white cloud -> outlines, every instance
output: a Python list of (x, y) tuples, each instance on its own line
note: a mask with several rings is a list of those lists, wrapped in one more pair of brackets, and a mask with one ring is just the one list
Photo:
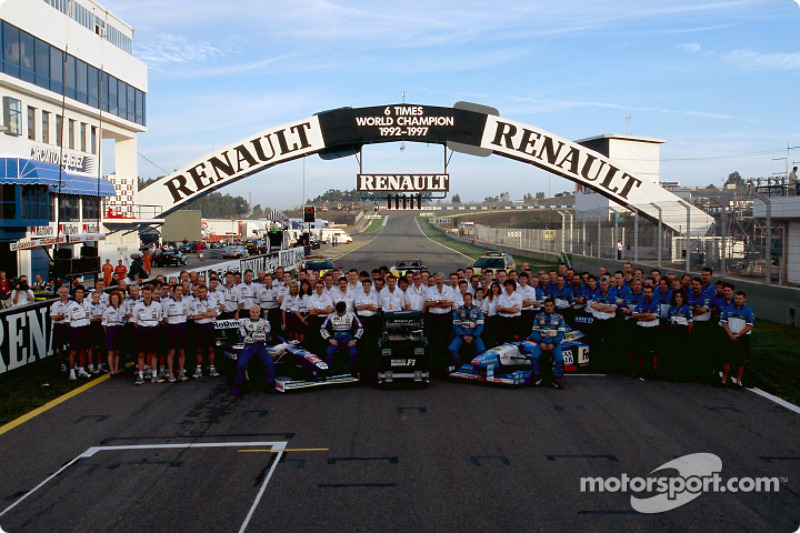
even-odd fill
[(693, 43), (684, 43), (677, 45), (678, 49), (691, 53), (695, 53), (700, 51), (702, 47), (699, 43), (691, 42)]
[(222, 57), (230, 52), (208, 42), (200, 40), (192, 40), (184, 36), (165, 33), (159, 33), (146, 40), (138, 42), (135, 49), (135, 55), (153, 70), (163, 70), (173, 64), (199, 63)]
[(725, 56), (728, 61), (733, 63), (748, 70), (764, 71), (783, 70), (800, 70), (800, 52), (784, 53), (764, 53), (748, 50), (735, 50), (730, 52)]

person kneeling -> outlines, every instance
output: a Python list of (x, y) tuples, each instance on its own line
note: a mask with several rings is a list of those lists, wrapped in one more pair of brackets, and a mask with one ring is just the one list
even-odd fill
[(449, 350), (451, 357), (451, 361), (454, 366), (454, 370), (458, 369), (462, 363), (459, 354), (459, 350), (463, 344), (470, 344), (474, 346), (476, 351), (476, 355), (485, 351), (484, 343), (481, 338), (484, 324), (483, 315), (480, 309), (473, 305), (471, 294), (468, 292), (463, 295), (463, 305), (453, 312), (453, 326), (455, 337), (449, 345)]
[(321, 337), (329, 342), (326, 352), (326, 362), (329, 369), (333, 369), (333, 359), (336, 352), (342, 347), (346, 347), (349, 353), (351, 374), (358, 378), (357, 355), (356, 341), (361, 338), (364, 330), (359, 320), (354, 313), (347, 311), (347, 304), (343, 300), (336, 303), (335, 308), (335, 313), (328, 315), (320, 330)]
[(539, 360), (543, 352), (551, 352), (553, 359), (553, 388), (564, 389), (562, 381), (564, 362), (560, 343), (565, 339), (565, 321), (563, 316), (554, 312), (555, 305), (553, 299), (547, 299), (544, 303), (544, 311), (535, 316), (532, 334), (520, 346), (521, 352), (529, 354), (532, 367), (532, 385), (537, 386), (542, 383)]
[(239, 320), (240, 335), (245, 346), (238, 359), (233, 395), (242, 395), (244, 384), (244, 376), (251, 358), (255, 356), (260, 360), (266, 370), (268, 391), (272, 395), (276, 390), (276, 384), (274, 367), (272, 359), (265, 345), (270, 333), (270, 323), (265, 319), (261, 318), (261, 308), (254, 303), (249, 310), (249, 318)]

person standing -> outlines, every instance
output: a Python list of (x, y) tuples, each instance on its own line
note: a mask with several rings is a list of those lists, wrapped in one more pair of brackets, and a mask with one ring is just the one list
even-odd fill
[(144, 374), (145, 362), (149, 363), (152, 370), (150, 379), (152, 383), (164, 381), (164, 377), (157, 372), (158, 325), (162, 320), (163, 311), (161, 305), (153, 300), (153, 285), (147, 284), (141, 289), (142, 301), (137, 303), (132, 310), (131, 321), (136, 329), (136, 351), (138, 355), (138, 375), (134, 384), (141, 386), (144, 382)]
[(619, 240), (616, 246), (616, 250), (617, 260), (622, 260), (622, 258), (624, 247), (622, 243), (622, 240)]
[(67, 369), (65, 355), (68, 355), (69, 337), (69, 324), (66, 318), (68, 305), (70, 304), (69, 295), (69, 289), (65, 286), (61, 286), (58, 291), (58, 300), (51, 305), (50, 310), (50, 314), (53, 325), (53, 349), (57, 354), (60, 366), (60, 370), (64, 373)]
[[(84, 300), (85, 289), (82, 285), (78, 285), (74, 291), (74, 300), (67, 306), (65, 314), (65, 320), (70, 325), (69, 336), (70, 353), (69, 358), (70, 380), (75, 381), (79, 377), (90, 378), (91, 376), (84, 368), (88, 348), (90, 340), (90, 311), (88, 306), (88, 302)], [(75, 361), (77, 355), (78, 357), (78, 367), (76, 376)]]
[(104, 330), (105, 336), (105, 344), (108, 354), (108, 363), (111, 376), (118, 374), (119, 370), (119, 354), (122, 347), (123, 335), (123, 327), (125, 323), (125, 311), (122, 305), (123, 298), (121, 292), (117, 291), (113, 291), (109, 296), (109, 303), (102, 316), (101, 324)]
[(724, 309), (721, 319), (722, 327), (727, 335), (726, 344), (721, 356), (722, 368), (722, 378), (721, 385), (726, 386), (731, 368), (735, 366), (736, 374), (735, 385), (741, 390), (743, 389), (742, 380), (744, 361), (749, 354), (749, 341), (754, 322), (754, 312), (746, 303), (746, 292), (741, 290), (735, 293), (735, 304)]
[(114, 267), (111, 263), (110, 259), (106, 259), (106, 260), (102, 267), (103, 278), (106, 286), (109, 286), (111, 282), (112, 276), (114, 272)]
[(120, 259), (119, 261), (118, 259), (118, 263), (114, 268), (114, 272), (119, 274), (119, 279), (121, 279), (125, 278), (128, 272), (127, 268), (124, 264), (122, 259)]

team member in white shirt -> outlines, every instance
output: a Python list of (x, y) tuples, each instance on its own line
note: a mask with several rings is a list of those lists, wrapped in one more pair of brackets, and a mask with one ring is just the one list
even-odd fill
[(65, 318), (70, 327), (69, 334), (70, 355), (69, 356), (70, 380), (76, 380), (75, 361), (76, 354), (79, 358), (77, 376), (87, 378), (92, 377), (84, 369), (87, 351), (90, 341), (90, 313), (88, 302), (84, 300), (85, 288), (79, 284), (74, 291), (74, 301), (70, 302), (66, 309)]
[(415, 272), (412, 276), (412, 283), (405, 292), (405, 296), (407, 304), (407, 309), (415, 311), (424, 311), (427, 292), (427, 288), (422, 283), (422, 278), (420, 272)]
[(349, 292), (347, 288), (347, 280), (343, 277), (338, 279), (337, 285), (331, 292), (331, 298), (334, 305), (340, 301), (345, 301), (347, 308), (347, 312), (354, 312), (353, 300), (355, 295)]
[(320, 334), (320, 330), (323, 323), (327, 317), (333, 310), (333, 303), (329, 295), (325, 294), (324, 289), (324, 284), (321, 280), (314, 281), (314, 291), (308, 299), (308, 324), (306, 342), (307, 347), (312, 353), (319, 354), (324, 353), (325, 344)]
[(521, 316), (522, 300), (522, 296), (515, 290), (516, 284), (512, 279), (506, 279), (503, 284), (504, 290), (502, 294), (498, 297), (497, 309), (500, 320), (498, 330), (499, 342), (511, 342), (515, 335), (519, 336), (519, 317)]
[(368, 277), (361, 282), (362, 288), (355, 297), (354, 304), (357, 316), (361, 322), (364, 332), (357, 344), (363, 367), (369, 369), (377, 368), (377, 348), (381, 325), (380, 323), (381, 297), (372, 287), (372, 280)]
[(216, 344), (216, 338), (214, 322), (218, 316), (219, 310), (214, 301), (208, 298), (208, 291), (206, 286), (200, 285), (198, 288), (197, 298), (192, 301), (190, 311), (195, 323), (195, 334), (197, 346), (196, 368), (192, 378), (198, 378), (202, 377), (202, 362), (204, 353), (208, 353), (209, 367), (209, 377), (217, 377), (220, 375), (215, 367), (215, 357), (214, 348)]
[(279, 290), (273, 284), (273, 276), (267, 272), (262, 279), (261, 285), (257, 291), (257, 296), (258, 302), (262, 311), (262, 316), (270, 322), (271, 331), (279, 332), (281, 319), (280, 315)]
[(233, 319), (238, 317), (240, 306), (241, 294), (239, 289), (234, 284), (234, 273), (229, 271), (225, 275), (225, 286), (220, 289), (224, 299), (223, 302), (223, 310), (220, 315), (220, 319)]
[(158, 374), (157, 369), (158, 326), (162, 319), (162, 306), (152, 298), (153, 289), (152, 285), (148, 284), (142, 288), (142, 301), (134, 305), (130, 320), (136, 328), (136, 350), (138, 354), (138, 375), (134, 384), (141, 386), (144, 382), (144, 369), (145, 361), (148, 361), (152, 369), (151, 382), (163, 382), (163, 377)]
[[(173, 297), (162, 303), (163, 322), (166, 326), (168, 351), (167, 356), (167, 367), (168, 371), (167, 380), (173, 384), (176, 380), (185, 381), (189, 380), (185, 370), (185, 350), (188, 331), (187, 321), (191, 311), (190, 304), (183, 300), (181, 286), (176, 284), (172, 286)], [(173, 372), (174, 364), (174, 357), (176, 350), (179, 356), (178, 361), (179, 370), (177, 380)]]
[(347, 282), (347, 289), (349, 293), (353, 295), (354, 299), (357, 295), (362, 290), (362, 286), (359, 279), (359, 275), (357, 269), (352, 269), (347, 272), (346, 276)]
[(135, 283), (127, 287), (127, 295), (122, 304), (125, 311), (125, 325), (123, 329), (123, 354), (137, 355), (135, 349), (135, 339), (136, 335), (135, 331), (135, 327), (131, 319), (133, 310), (136, 304), (143, 300), (140, 295), (140, 286)]
[(438, 272), (435, 276), (435, 284), (428, 289), (426, 300), (428, 327), (428, 333), (430, 340), (431, 353), (439, 355), (439, 360), (434, 362), (434, 366), (445, 368), (449, 362), (449, 355), (448, 348), (452, 331), (452, 308), (454, 297), (450, 288), (444, 285), (444, 273)]
[(69, 325), (66, 319), (66, 311), (70, 302), (69, 297), (69, 290), (67, 286), (63, 284), (58, 291), (58, 300), (51, 305), (50, 310), (50, 314), (53, 325), (53, 348), (57, 354), (62, 373), (68, 370), (65, 362), (68, 355), (69, 337)]
[(380, 293), (381, 308), (384, 313), (389, 312), (394, 312), (406, 310), (406, 300), (405, 295), (397, 285), (397, 278), (390, 274), (387, 277), (387, 284)]
[(244, 271), (244, 280), (238, 287), (240, 294), (239, 308), (236, 317), (238, 319), (240, 315), (245, 315), (249, 313), (249, 308), (253, 305), (258, 303), (257, 292), (259, 285), (253, 281), (253, 272), (250, 268)]
[[(101, 302), (101, 293), (95, 289), (90, 294), (88, 305), (90, 313), (90, 336), (89, 363), (88, 372), (94, 375), (103, 371), (102, 365), (103, 355), (105, 345), (105, 337), (101, 322), (103, 313), (107, 306)], [(96, 359), (96, 367), (94, 362)]]
[(109, 373), (113, 376), (119, 373), (119, 355), (123, 340), (123, 329), (125, 322), (125, 311), (122, 305), (123, 299), (123, 294), (119, 291), (112, 291), (109, 295), (109, 306), (104, 310), (101, 323), (105, 333), (105, 343), (108, 354)]
[(518, 276), (519, 284), (518, 282), (517, 290), (522, 298), (520, 322), (519, 327), (519, 337), (522, 339), (529, 337), (532, 331), (535, 314), (535, 306), (539, 303), (537, 296), (536, 289), (529, 284), (529, 276), (525, 271)]

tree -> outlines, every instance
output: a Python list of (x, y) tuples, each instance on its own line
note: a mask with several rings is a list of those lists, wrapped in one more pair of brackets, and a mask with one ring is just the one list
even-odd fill
[(705, 187), (705, 190), (717, 190), (717, 187), (712, 183), (709, 184), (709, 185)]
[(496, 203), (499, 201), (498, 197), (496, 197), (488, 196), (484, 198), (484, 203)]
[(744, 180), (741, 176), (738, 171), (736, 171), (729, 174), (727, 180), (725, 181), (725, 185), (734, 184), (737, 188), (745, 186)]
[(265, 215), (264, 211), (260, 205), (261, 204), (256, 204), (252, 209), (251, 214), (250, 212), (250, 217), (256, 219), (264, 218), (266, 216)]
[(460, 204), (461, 202), (460, 195), (458, 194), (454, 194), (451, 200), (452, 203), (455, 203)]
[(537, 200), (541, 200), (545, 199), (545, 193), (542, 191), (536, 193), (535, 197)]
[(504, 192), (499, 195), (499, 200), (502, 202), (510, 202), (510, 192)]

